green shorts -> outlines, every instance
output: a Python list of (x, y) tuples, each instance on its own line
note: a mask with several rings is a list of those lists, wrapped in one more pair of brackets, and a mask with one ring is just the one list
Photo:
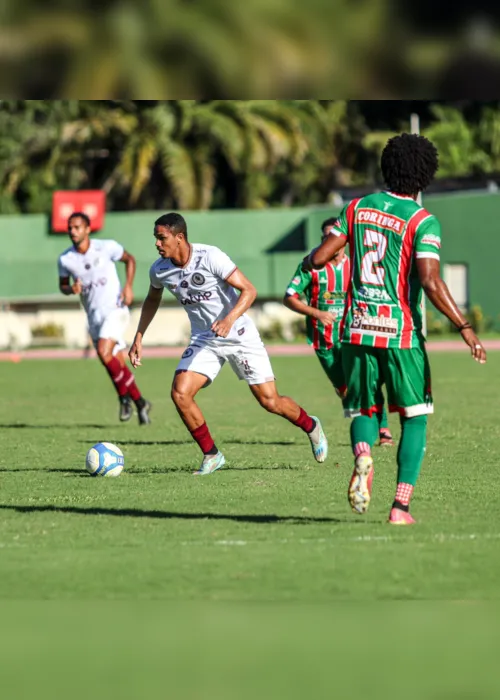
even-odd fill
[(342, 348), (340, 343), (336, 343), (332, 349), (321, 349), (315, 350), (315, 352), (322, 366), (322, 367), (337, 393), (341, 398), (345, 395), (346, 389), (346, 385), (342, 363)]
[(388, 397), (389, 411), (396, 412), (405, 417), (411, 417), (433, 413), (433, 402), (431, 388), (430, 368), (426, 351), (424, 346), (412, 349), (382, 349), (359, 345), (342, 344), (342, 363), (347, 385), (347, 393), (344, 403), (344, 413), (347, 418), (382, 412), (383, 400), (381, 387), (385, 382)]

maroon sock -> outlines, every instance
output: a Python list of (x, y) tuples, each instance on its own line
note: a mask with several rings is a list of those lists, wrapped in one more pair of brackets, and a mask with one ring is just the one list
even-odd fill
[(294, 421), (290, 421), (295, 425), (300, 428), (306, 433), (310, 433), (314, 430), (315, 426), (315, 422), (300, 406), (300, 412), (298, 418)]
[(127, 395), (128, 391), (128, 387), (126, 386), (125, 379), (126, 375), (124, 369), (116, 357), (112, 357), (110, 361), (105, 365), (107, 371), (111, 379), (115, 386), (117, 392), (120, 397)]
[(135, 378), (134, 376), (127, 366), (123, 367), (125, 374), (124, 380), (127, 391), (133, 401), (135, 402), (141, 399), (141, 393), (135, 382)]
[(205, 422), (203, 424), (194, 430), (190, 431), (193, 438), (198, 444), (200, 448), (204, 454), (214, 453), (217, 451), (209, 430)]

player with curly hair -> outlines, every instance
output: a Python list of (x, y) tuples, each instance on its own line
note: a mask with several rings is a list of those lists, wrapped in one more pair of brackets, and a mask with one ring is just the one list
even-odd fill
[(348, 241), (351, 259), (351, 274), (342, 326), (342, 359), (347, 385), (345, 415), (352, 418), (351, 441), (355, 464), (348, 491), (348, 498), (354, 513), (365, 513), (370, 503), (374, 470), (371, 450), (378, 432), (377, 414), (382, 410), (381, 384), (386, 383), (390, 410), (400, 414), (401, 434), (397, 455), (398, 472), (396, 493), (388, 521), (399, 526), (415, 523), (409, 512), (409, 505), (421, 467), (426, 447), (427, 416), (433, 412), (430, 371), (422, 328), (421, 300), (423, 291), (438, 310), (445, 315), (461, 334), (474, 359), (481, 363), (486, 362), (486, 352), (472, 328), (458, 308), (440, 274), (441, 227), (437, 219), (417, 203), (418, 195), (429, 186), (438, 168), (438, 154), (434, 145), (425, 137), (405, 133), (388, 140), (381, 157), (381, 170), (388, 189), (353, 200), (345, 207), (332, 233), (303, 262), (304, 269), (322, 269)]

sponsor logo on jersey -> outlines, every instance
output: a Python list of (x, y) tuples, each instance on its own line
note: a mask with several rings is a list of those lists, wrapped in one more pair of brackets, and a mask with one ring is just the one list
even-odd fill
[(82, 293), (85, 295), (90, 293), (92, 289), (98, 288), (100, 286), (105, 286), (107, 283), (107, 278), (101, 278), (97, 280), (89, 282), (88, 284), (83, 285), (82, 289)]
[(440, 237), (434, 234), (424, 234), (424, 235), (421, 240), (421, 243), (425, 245), (430, 245), (435, 247), (438, 249), (442, 248), (441, 247), (441, 242)]
[(212, 295), (212, 291), (205, 291), (207, 292), (202, 292), (195, 294), (190, 293), (187, 298), (179, 300), (183, 306), (204, 302), (202, 301), (208, 301)]
[(180, 287), (184, 288), (188, 288), (189, 286), (189, 284), (187, 280), (184, 280), (180, 283)]
[(361, 208), (356, 211), (356, 218), (354, 222), (364, 224), (372, 224), (378, 227), (394, 231), (399, 234), (403, 234), (404, 227), (406, 222), (401, 218), (385, 214), (375, 209), (369, 208)]
[(88, 270), (92, 269), (91, 268), (91, 265), (88, 263), (85, 264), (85, 269)]
[(383, 289), (372, 288), (366, 287), (359, 287), (358, 294), (363, 297), (376, 301), (391, 302), (392, 300), (389, 294)]
[(192, 274), (191, 280), (192, 284), (196, 286), (202, 286), (205, 282), (205, 277), (200, 273), (196, 272)]
[(237, 332), (238, 335), (240, 336), (244, 334), (245, 332), (245, 328), (243, 327), (244, 328), (240, 328)]
[(187, 347), (189, 348), (186, 348), (181, 357), (183, 358), (181, 359), (185, 359), (193, 355), (194, 351), (195, 350), (191, 347)]
[(341, 300), (345, 299), (346, 295), (346, 293), (342, 291), (338, 291), (332, 292), (327, 291), (322, 294), (324, 300), (328, 301), (329, 300)]
[(301, 277), (297, 276), (295, 277), (294, 277), (291, 284), (298, 285), (300, 282), (300, 278)]
[(395, 318), (389, 318), (385, 316), (372, 316), (368, 314), (364, 308), (353, 310), (353, 319), (350, 326), (350, 329), (358, 332), (364, 332), (389, 335), (397, 335), (398, 329), (398, 320)]

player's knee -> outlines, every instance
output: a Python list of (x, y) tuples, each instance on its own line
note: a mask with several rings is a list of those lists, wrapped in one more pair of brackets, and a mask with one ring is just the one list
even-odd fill
[(279, 413), (279, 397), (276, 395), (272, 396), (260, 396), (258, 399), (261, 406), (267, 411), (271, 413)]
[(111, 351), (110, 351), (106, 348), (99, 348), (98, 346), (97, 350), (97, 354), (101, 362), (106, 365), (110, 362), (113, 356)]
[(180, 387), (173, 386), (171, 390), (171, 398), (175, 405), (180, 408), (189, 404), (192, 399), (189, 393), (185, 391)]

